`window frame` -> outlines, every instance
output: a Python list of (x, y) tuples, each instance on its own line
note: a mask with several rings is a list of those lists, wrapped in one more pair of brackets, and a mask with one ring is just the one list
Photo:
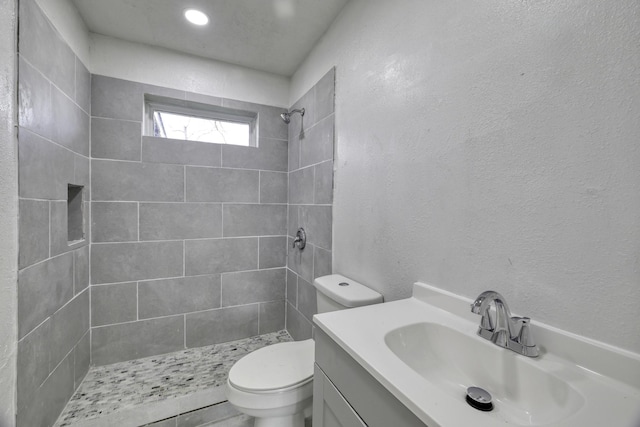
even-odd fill
[[(234, 123), (249, 124), (249, 142), (248, 147), (258, 147), (258, 113), (253, 111), (238, 110), (220, 106), (170, 98), (161, 97), (145, 94), (145, 110), (143, 131), (145, 136), (173, 140), (177, 139), (160, 137), (154, 135), (154, 118), (155, 112), (161, 112), (203, 119)], [(181, 141), (198, 142), (208, 144), (214, 144), (246, 147), (248, 145), (232, 144), (222, 144), (203, 141), (189, 140), (179, 140)]]

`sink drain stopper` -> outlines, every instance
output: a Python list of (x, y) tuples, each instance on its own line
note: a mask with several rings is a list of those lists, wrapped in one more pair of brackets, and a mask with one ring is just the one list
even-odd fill
[(469, 405), (476, 409), (483, 411), (490, 411), (493, 409), (492, 398), (490, 394), (485, 390), (481, 388), (477, 387), (469, 387), (467, 390), (466, 400)]

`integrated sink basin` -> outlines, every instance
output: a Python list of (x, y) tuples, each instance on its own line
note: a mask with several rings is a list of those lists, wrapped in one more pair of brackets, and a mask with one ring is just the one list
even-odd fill
[(584, 398), (571, 386), (551, 373), (536, 367), (536, 361), (498, 347), (489, 342), (461, 332), (441, 324), (423, 322), (400, 327), (387, 333), (384, 338), (387, 347), (404, 363), (426, 380), (432, 382), (444, 393), (463, 402), (468, 387), (475, 386), (483, 388), (493, 396), (494, 410), (502, 412), (505, 419), (514, 425), (529, 426), (554, 424), (579, 410), (584, 404)]
[[(539, 357), (529, 357), (499, 346), (477, 334), (480, 317), (470, 311), (470, 300), (425, 284), (415, 283), (412, 298), (353, 309), (315, 315), (313, 322), (395, 398), (428, 427), (456, 427), (470, 425), (477, 427), (518, 426), (589, 427), (615, 426), (620, 427), (640, 427), (640, 355), (582, 337), (533, 321), (530, 327), (539, 349)], [(485, 412), (471, 406), (466, 399), (467, 387), (480, 387), (492, 395), (493, 410)]]

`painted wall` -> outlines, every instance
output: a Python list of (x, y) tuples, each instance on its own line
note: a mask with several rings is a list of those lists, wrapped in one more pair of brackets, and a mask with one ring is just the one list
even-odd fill
[(0, 423), (0, 427), (15, 427), (16, 401), (16, 361), (17, 339), (17, 232), (18, 212), (17, 145), (15, 125), (17, 113), (16, 103), (17, 83), (16, 77), (17, 67), (17, 56), (16, 52), (17, 42), (16, 32), (17, 28), (17, 3), (13, 0), (0, 2), (0, 91), (1, 95), (0, 100), (0, 237), (0, 296), (0, 352)]
[[(91, 313), (92, 323), (91, 346), (92, 364), (101, 365), (236, 340), (284, 329), (285, 319), (287, 188), (287, 127), (280, 118), (281, 108), (212, 97), (97, 75), (92, 76), (92, 125), (91, 152), (92, 178)], [(142, 136), (145, 93), (257, 113), (258, 148), (164, 139)]]
[(222, 62), (210, 60), (165, 49), (129, 42), (91, 33), (91, 52), (90, 68), (92, 73), (191, 92), (237, 100), (282, 107), (288, 106), (289, 79), (284, 77)]
[(396, 2), (354, 0), (350, 2), (292, 79), (291, 102), (313, 86), (325, 70), (336, 64), (336, 187), (334, 207), (334, 270), (368, 284), (392, 300), (409, 296), (413, 281), (421, 280), (472, 298), (483, 290), (494, 289), (504, 294), (514, 311), (570, 331), (639, 352), (640, 340), (637, 317), (640, 300), (640, 111), (640, 4), (635, 0), (602, 3), (597, 0), (563, 0), (554, 2), (466, 1), (431, 2), (407, 0)]
[(77, 9), (70, 0), (35, 0), (40, 7), (59, 33), (63, 39), (84, 64), (88, 66), (90, 62), (90, 43), (89, 32)]

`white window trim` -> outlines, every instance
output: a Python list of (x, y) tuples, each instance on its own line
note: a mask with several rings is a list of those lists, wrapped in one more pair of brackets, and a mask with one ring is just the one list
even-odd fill
[(145, 136), (155, 137), (154, 132), (154, 114), (156, 111), (176, 114), (235, 123), (245, 123), (249, 125), (249, 147), (258, 147), (258, 113), (250, 111), (237, 110), (214, 105), (205, 104), (177, 99), (167, 98), (150, 95), (145, 95), (145, 119), (143, 131)]

